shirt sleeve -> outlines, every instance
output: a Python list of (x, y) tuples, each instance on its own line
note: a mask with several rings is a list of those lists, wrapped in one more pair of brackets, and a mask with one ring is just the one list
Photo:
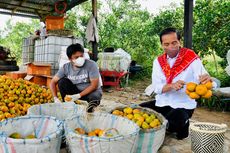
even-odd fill
[(153, 63), (152, 76), (152, 83), (153, 91), (157, 94), (161, 94), (162, 92), (163, 87), (166, 83), (166, 79), (161, 68), (157, 59), (155, 59)]
[(192, 65), (192, 68), (195, 80), (198, 82), (199, 82), (199, 76), (204, 74), (208, 74), (208, 73), (204, 67), (201, 60), (199, 58), (195, 60), (194, 61), (191, 65)]
[(96, 63), (94, 62), (92, 62), (91, 66), (90, 64), (89, 75), (90, 80), (91, 79), (95, 79), (99, 78), (100, 73), (99, 75), (99, 69)]
[(58, 71), (56, 74), (57, 77), (62, 78), (65, 76), (64, 67), (66, 65), (63, 65)]

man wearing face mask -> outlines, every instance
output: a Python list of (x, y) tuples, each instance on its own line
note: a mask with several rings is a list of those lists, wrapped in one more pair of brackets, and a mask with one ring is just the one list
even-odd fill
[(58, 98), (57, 97), (57, 91), (56, 86), (57, 84), (63, 100), (63, 102), (66, 95), (71, 98), (71, 101), (74, 101), (78, 99), (85, 100), (89, 103), (88, 112), (92, 112), (94, 107), (95, 107), (100, 104), (100, 102), (102, 95), (102, 91), (101, 86), (99, 82), (99, 78), (100, 76), (97, 64), (93, 61), (88, 59), (83, 58), (84, 53), (84, 49), (82, 45), (78, 44), (73, 44), (67, 47), (67, 55), (70, 61), (69, 63), (64, 64), (62, 68), (60, 68), (56, 75), (53, 78), (50, 85), (52, 93), (54, 97), (54, 102), (60, 102)]
[(189, 118), (191, 118), (195, 108), (196, 108), (196, 101), (188, 96), (185, 92), (185, 87), (186, 83), (191, 82), (201, 83), (203, 84), (211, 81), (211, 77), (209, 76), (197, 54), (193, 50), (186, 48), (181, 47), (180, 39), (180, 35), (175, 28), (167, 28), (160, 33), (160, 40), (164, 53), (155, 59), (153, 63), (152, 76), (152, 84), (147, 88), (149, 93), (155, 92), (156, 94), (155, 100), (148, 102), (140, 104), (140, 106), (150, 108), (162, 114), (168, 121), (167, 131), (176, 134), (177, 139), (182, 139), (188, 137)]

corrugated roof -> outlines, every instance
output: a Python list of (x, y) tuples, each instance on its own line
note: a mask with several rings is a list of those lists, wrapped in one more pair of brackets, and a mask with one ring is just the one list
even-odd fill
[[(51, 14), (55, 15), (55, 11), (54, 7), (55, 3), (56, 2), (60, 0), (0, 0), (0, 14), (4, 14), (21, 16), (35, 18), (42, 18), (46, 16)], [(67, 4), (67, 8), (66, 11), (67, 11), (80, 4), (88, 0), (66, 0)]]

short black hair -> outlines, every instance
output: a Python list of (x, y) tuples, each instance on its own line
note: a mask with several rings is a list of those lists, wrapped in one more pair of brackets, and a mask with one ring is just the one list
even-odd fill
[(172, 33), (176, 33), (177, 37), (177, 38), (180, 42), (181, 36), (179, 32), (176, 28), (170, 27), (171, 28), (167, 28), (161, 31), (160, 36), (160, 41), (162, 44), (162, 36), (168, 34)]
[(84, 53), (84, 49), (82, 45), (78, 43), (74, 44), (71, 44), (71, 45), (67, 47), (67, 49), (66, 53), (69, 59), (70, 59), (73, 54), (77, 52), (81, 52)]

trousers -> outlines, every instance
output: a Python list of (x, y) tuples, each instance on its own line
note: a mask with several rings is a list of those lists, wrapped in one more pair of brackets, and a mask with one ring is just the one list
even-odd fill
[[(70, 95), (77, 94), (81, 92), (77, 87), (77, 86), (72, 83), (72, 81), (71, 81), (67, 78), (61, 78), (58, 82), (58, 86), (61, 96), (64, 102), (64, 99), (66, 95)], [(87, 95), (81, 97), (80, 99), (83, 100), (87, 101), (89, 104), (89, 108), (87, 109), (92, 109), (100, 104), (100, 101), (102, 97), (102, 93), (100, 91), (96, 90), (92, 92)], [(91, 111), (93, 110), (89, 110), (89, 112)]]

